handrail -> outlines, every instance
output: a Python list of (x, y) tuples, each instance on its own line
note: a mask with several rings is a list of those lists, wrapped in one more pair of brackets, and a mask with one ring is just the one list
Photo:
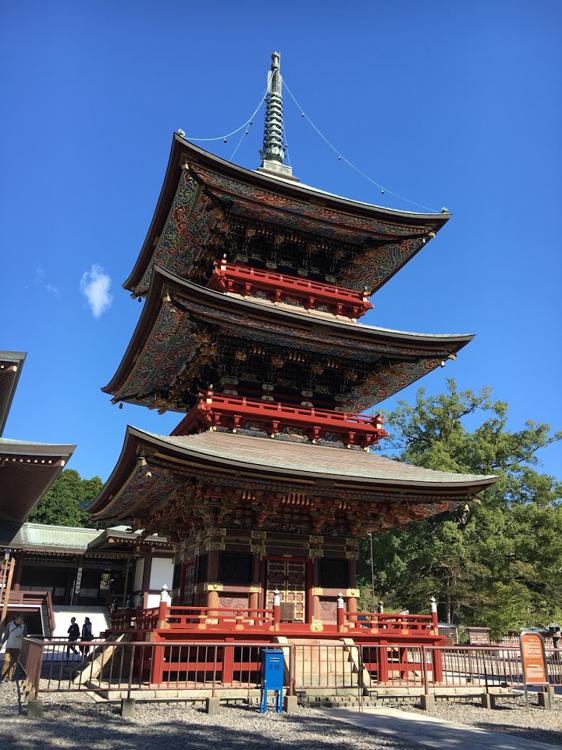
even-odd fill
[(271, 435), (275, 436), (283, 425), (299, 426), (308, 429), (314, 442), (321, 438), (323, 430), (343, 435), (347, 444), (354, 444), (357, 438), (367, 446), (374, 444), (389, 434), (383, 429), (383, 418), (379, 413), (373, 416), (312, 407), (298, 407), (279, 402), (262, 401), (243, 397), (218, 394), (210, 389), (206, 392), (200, 394), (197, 404), (184, 418), (172, 432), (173, 436), (186, 434), (202, 422), (210, 426), (227, 426), (220, 421), (224, 415), (231, 419), (233, 429), (239, 429), (244, 419), (250, 418), (254, 420), (266, 422)]
[(367, 291), (361, 292), (331, 284), (301, 278), (281, 273), (228, 263), (224, 258), (220, 261), (216, 261), (214, 270), (207, 285), (219, 291), (240, 293), (244, 296), (252, 296), (254, 287), (273, 292), (273, 302), (280, 302), (284, 296), (302, 297), (307, 309), (314, 309), (317, 302), (335, 307), (334, 314), (356, 319), (373, 307), (368, 298)]

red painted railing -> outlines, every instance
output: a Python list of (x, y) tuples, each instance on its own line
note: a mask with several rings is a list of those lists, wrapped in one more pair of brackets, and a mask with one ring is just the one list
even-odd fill
[(234, 630), (241, 626), (252, 630), (269, 629), (274, 623), (274, 609), (253, 609), (214, 607), (170, 606), (161, 604), (158, 608), (146, 609), (122, 609), (113, 611), (111, 619), (111, 629), (116, 632), (128, 630), (144, 631), (155, 630), (159, 628), (190, 631), (198, 630), (202, 626), (224, 630)]
[[(126, 610), (117, 610), (112, 614), (111, 627), (114, 632), (134, 631), (168, 630), (190, 632), (202, 630), (229, 631), (244, 630), (249, 633), (266, 632), (275, 629), (309, 628), (305, 623), (281, 623), (280, 608), (275, 606), (271, 609), (177, 606), (164, 603), (153, 609)], [(433, 615), (412, 615), (360, 612), (345, 612), (342, 622), (325, 626), (330, 630), (360, 635), (367, 635), (373, 633), (388, 637), (399, 635), (422, 636), (437, 633)]]
[(224, 260), (215, 263), (215, 268), (208, 283), (208, 287), (224, 292), (236, 293), (246, 296), (254, 296), (257, 290), (266, 292), (275, 304), (291, 298), (301, 301), (305, 309), (313, 310), (324, 305), (333, 314), (355, 319), (360, 317), (373, 307), (366, 294), (345, 288), (246, 266), (240, 266), (228, 263)]
[(412, 615), (359, 612), (355, 613), (346, 613), (345, 626), (349, 631), (355, 630), (359, 631), (364, 630), (381, 632), (395, 635), (399, 633), (417, 634), (426, 633), (435, 627), (434, 619), (431, 614), (425, 615)]
[(186, 416), (174, 430), (171, 435), (185, 435), (202, 425), (213, 427), (227, 427), (235, 431), (244, 426), (245, 421), (262, 423), (272, 437), (279, 433), (284, 426), (298, 426), (308, 432), (313, 443), (317, 442), (326, 432), (335, 433), (348, 446), (358, 445), (365, 447), (375, 444), (388, 434), (382, 427), (383, 419), (380, 414), (371, 417), (359, 414), (320, 409), (290, 406), (279, 402), (275, 403), (248, 399), (244, 397), (218, 395), (209, 389), (206, 395), (201, 395), (197, 404)]
[[(19, 660), (26, 676), (22, 683), (23, 696), (36, 698), (47, 692), (97, 692), (107, 697), (110, 690), (114, 697), (142, 697), (143, 691), (168, 690), (206, 690), (208, 695), (220, 695), (222, 689), (238, 688), (246, 693), (261, 686), (261, 652), (264, 647), (282, 648), (285, 662), (285, 684), (290, 695), (297, 690), (320, 689), (337, 691), (341, 688), (356, 689), (358, 701), (368, 691), (378, 687), (409, 687), (428, 694), (436, 689), (452, 688), (457, 696), (493, 691), (497, 694), (502, 690), (522, 687), (524, 679), (520, 652), (517, 647), (434, 646), (415, 643), (405, 645), (397, 641), (353, 643), (289, 643), (281, 645), (270, 640), (227, 642), (209, 639), (205, 642), (191, 640), (163, 641), (101, 641), (81, 642), (79, 654), (69, 653), (67, 639), (40, 640), (25, 637)], [(562, 650), (546, 649), (548, 685), (562, 685)]]

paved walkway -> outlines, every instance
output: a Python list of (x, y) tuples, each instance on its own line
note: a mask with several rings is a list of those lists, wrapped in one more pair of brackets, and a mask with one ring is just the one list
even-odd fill
[(457, 750), (553, 750), (553, 745), (514, 736), (506, 733), (486, 731), (473, 726), (454, 723), (416, 713), (389, 708), (365, 708), (362, 712), (351, 709), (331, 709), (318, 709), (328, 717), (358, 727), (426, 748), (445, 750), (449, 748)]

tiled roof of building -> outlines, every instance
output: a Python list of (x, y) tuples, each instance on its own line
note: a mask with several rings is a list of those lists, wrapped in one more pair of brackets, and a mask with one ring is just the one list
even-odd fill
[(33, 523), (24, 523), (12, 541), (14, 546), (25, 547), (38, 547), (55, 549), (59, 548), (66, 549), (75, 549), (79, 551), (85, 551), (89, 544), (103, 532), (98, 529), (91, 529), (79, 527), (71, 527)]
[[(114, 526), (108, 529), (72, 527), (25, 522), (11, 540), (10, 544), (15, 547), (48, 552), (68, 552), (85, 553), (89, 551), (96, 551), (104, 546), (109, 538), (116, 540), (122, 539), (126, 543), (136, 542), (141, 535), (141, 531), (131, 532), (126, 525)], [(150, 542), (168, 545), (167, 540), (163, 537), (152, 535), (143, 539), (144, 543)]]

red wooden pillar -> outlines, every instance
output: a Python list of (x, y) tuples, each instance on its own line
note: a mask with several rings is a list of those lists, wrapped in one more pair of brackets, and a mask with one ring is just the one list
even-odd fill
[(345, 603), (342, 594), (339, 594), (337, 598), (337, 606), (336, 610), (337, 614), (337, 628), (338, 632), (343, 632), (346, 630), (345, 627), (346, 614)]
[(13, 575), (12, 588), (13, 591), (18, 591), (20, 590), (22, 574), (24, 561), (24, 556), (22, 551), (15, 556), (15, 566)]
[(305, 581), (306, 589), (305, 623), (310, 625), (313, 621), (314, 611), (313, 596), (314, 574), (314, 564), (312, 560), (307, 560), (306, 565)]
[(233, 682), (234, 660), (234, 638), (227, 638), (225, 644), (223, 651), (223, 670), (222, 679), (223, 685), (229, 684)]
[(443, 681), (443, 654), (441, 650), (433, 648), (432, 651), (432, 675), (434, 683), (439, 683)]
[(159, 685), (163, 682), (164, 660), (164, 643), (162, 642), (155, 641), (152, 646), (152, 657), (151, 684)]
[(385, 643), (383, 643), (377, 648), (378, 654), (378, 669), (379, 681), (382, 685), (388, 681), (388, 649)]

